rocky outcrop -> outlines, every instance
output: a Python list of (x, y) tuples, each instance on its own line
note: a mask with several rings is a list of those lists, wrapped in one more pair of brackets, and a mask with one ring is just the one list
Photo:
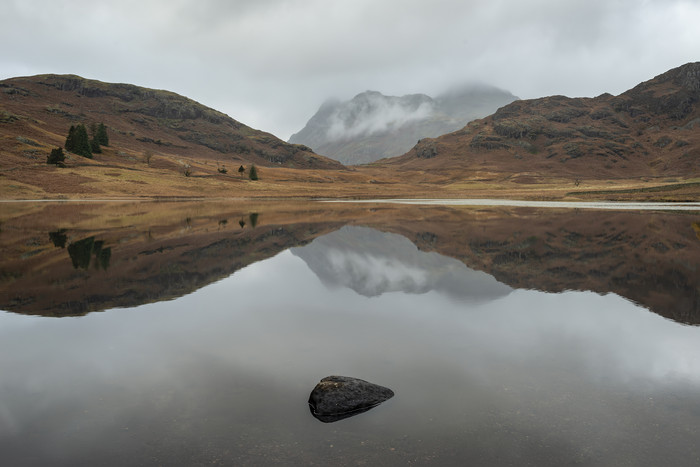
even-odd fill
[(394, 393), (391, 389), (356, 378), (341, 376), (329, 376), (322, 379), (311, 392), (308, 402), (312, 415), (319, 420), (326, 423), (338, 421), (365, 412), (387, 400), (393, 397)]
[(648, 114), (662, 115), (676, 121), (683, 120), (690, 115), (697, 112), (698, 104), (700, 100), (700, 62), (687, 64), (669, 71), (637, 86), (621, 95), (614, 103), (615, 108), (628, 114), (632, 117), (644, 116)]

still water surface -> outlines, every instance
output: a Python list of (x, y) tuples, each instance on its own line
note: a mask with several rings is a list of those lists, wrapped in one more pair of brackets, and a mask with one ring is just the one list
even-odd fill
[[(225, 215), (192, 207), (167, 235), (164, 221), (149, 220), (150, 237), (133, 215), (125, 227), (96, 229), (83, 223), (88, 214), (55, 227), (65, 229), (66, 247), (90, 233), (112, 249), (107, 261), (93, 247), (91, 264), (83, 270), (28, 216), (6, 213), (0, 238), (8, 252), (34, 242), (26, 262), (46, 255), (44, 266), (21, 270), (34, 281), (47, 280), (56, 263), (63, 281), (56, 290), (79, 288), (102, 276), (117, 289), (138, 271), (150, 269), (157, 256), (182, 248), (182, 255), (160, 262), (157, 271), (181, 267), (208, 279), (181, 293), (139, 280), (160, 295), (125, 306), (126, 297), (141, 297), (137, 292), (116, 292), (117, 298), (85, 294), (92, 310), (104, 303), (119, 303), (121, 307), (76, 316), (52, 317), (37, 315), (47, 291), (12, 290), (20, 282), (18, 261), (3, 265), (3, 289), (0, 319), (0, 458), (2, 465), (652, 465), (695, 465), (700, 462), (700, 328), (661, 316), (670, 297), (663, 278), (644, 277), (643, 284), (657, 283), (655, 292), (626, 297), (613, 291), (587, 291), (586, 281), (553, 266), (542, 267), (556, 252), (557, 238), (543, 236), (539, 229), (545, 223), (553, 233), (567, 225), (565, 240), (587, 246), (583, 236), (594, 218), (583, 217), (578, 231), (564, 212), (561, 219), (534, 212), (454, 211), (400, 210), (385, 211), (376, 221), (376, 208), (322, 214), (257, 206)], [(309, 393), (321, 378), (334, 374), (357, 377), (391, 388), (396, 396), (368, 412), (326, 425), (311, 416), (307, 403)], [(681, 258), (696, 260), (700, 241), (693, 228), (700, 216), (685, 215), (678, 223), (686, 228), (678, 238), (645, 229), (638, 252), (647, 244), (669, 243), (669, 250), (640, 259), (659, 271), (675, 268), (676, 291), (690, 280), (690, 292), (676, 292), (689, 317), (697, 310), (697, 283), (691, 266), (677, 266)], [(625, 243), (635, 243), (636, 222), (671, 224), (679, 218), (626, 217), (612, 217)], [(515, 272), (539, 268), (533, 276), (551, 278), (540, 289), (558, 288), (553, 280), (563, 277), (564, 291), (554, 293), (518, 286)], [(521, 226), (519, 259), (512, 259), (500, 235), (502, 223)], [(588, 257), (586, 271), (606, 271), (601, 254), (569, 245), (571, 258)], [(222, 265), (215, 280), (197, 269), (212, 257), (236, 266), (231, 274)], [(633, 262), (616, 242), (610, 248), (621, 256), (612, 262)], [(54, 296), (51, 303), (59, 309), (78, 305), (75, 294), (67, 305)], [(437, 252), (453, 250), (470, 251), (459, 259)], [(541, 257), (534, 237), (548, 239)], [(632, 273), (605, 276), (611, 284)], [(485, 239), (502, 249), (489, 254)], [(251, 227), (250, 209), (255, 209), (256, 226)], [(249, 259), (250, 248), (265, 254)], [(583, 283), (573, 291), (568, 279)], [(155, 207), (139, 208), (140, 217)], [(681, 253), (664, 262), (675, 248)]]

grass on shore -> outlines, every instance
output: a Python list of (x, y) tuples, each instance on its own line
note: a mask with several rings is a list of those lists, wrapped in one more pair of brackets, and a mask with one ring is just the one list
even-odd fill
[[(422, 170), (392, 170), (378, 164), (341, 170), (299, 169), (279, 167), (257, 167), (259, 181), (249, 180), (247, 171), (241, 174), (232, 166), (226, 174), (219, 173), (219, 164), (213, 161), (191, 160), (159, 154), (146, 164), (135, 154), (130, 155), (108, 148), (98, 159), (90, 160), (72, 155), (66, 168), (61, 168), (36, 161), (10, 161), (0, 168), (0, 200), (34, 199), (140, 199), (169, 198), (302, 198), (362, 199), (401, 198), (504, 198), (530, 200), (626, 200), (649, 201), (700, 201), (700, 178), (685, 179), (649, 178), (606, 180), (584, 180), (561, 177), (549, 177), (532, 173), (507, 174), (487, 171), (457, 173)], [(185, 167), (189, 167), (189, 175), (185, 175)]]

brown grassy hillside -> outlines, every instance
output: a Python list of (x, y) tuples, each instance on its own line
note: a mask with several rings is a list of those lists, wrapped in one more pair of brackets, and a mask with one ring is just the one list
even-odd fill
[(435, 139), (424, 139), (405, 155), (385, 162), (383, 166), (405, 170), (432, 170), (461, 179), (493, 178), (497, 174), (508, 177), (513, 181), (525, 184), (537, 183), (548, 177), (574, 178), (581, 181), (654, 177), (683, 178), (697, 176), (700, 172), (700, 61), (679, 67), (641, 84), (617, 97), (607, 94), (592, 98), (571, 98), (559, 96), (517, 101), (503, 107), (489, 117), (473, 121), (461, 130)]
[[(7, 79), (0, 83), (0, 174), (16, 184), (16, 191), (37, 192), (44, 195), (71, 192), (84, 195), (110, 193), (110, 177), (125, 179), (133, 187), (125, 193), (139, 193), (138, 185), (158, 185), (148, 175), (148, 169), (165, 174), (183, 174), (188, 167), (192, 176), (220, 174), (219, 169), (225, 169), (229, 175), (237, 175), (239, 166), (282, 167), (302, 169), (344, 169), (339, 163), (316, 154), (305, 146), (288, 144), (268, 133), (253, 129), (219, 112), (172, 92), (144, 88), (127, 84), (111, 84), (70, 75), (40, 75), (31, 77)], [(53, 170), (45, 164), (50, 149), (64, 145), (69, 127), (82, 123), (88, 127), (94, 123), (104, 123), (111, 143), (91, 160), (69, 153), (66, 162), (67, 170)], [(96, 168), (111, 169), (111, 177), (108, 171), (98, 172)], [(168, 179), (164, 185), (173, 185)]]
[[(302, 146), (285, 143), (272, 135), (247, 127), (221, 113), (176, 94), (124, 84), (112, 84), (70, 76), (44, 75), (0, 81), (0, 199), (152, 198), (270, 198), (291, 197), (366, 198), (419, 197), (443, 198), (490, 197), (529, 199), (587, 199), (700, 200), (700, 114), (698, 110), (698, 64), (690, 64), (668, 72), (617, 97), (606, 95), (591, 99), (550, 98), (514, 102), (487, 118), (472, 122), (462, 130), (436, 139), (424, 139), (405, 156), (365, 166), (345, 167)], [(51, 149), (64, 145), (70, 125), (104, 123), (111, 143), (92, 159), (68, 153), (64, 167), (45, 164)], [(252, 164), (257, 165), (260, 181), (251, 181), (248, 176)]]
[(30, 77), (9, 79), (0, 82), (0, 120), (4, 126), (10, 125), (16, 134), (22, 129), (27, 140), (45, 144), (63, 145), (70, 125), (82, 123), (104, 122), (108, 127), (111, 145), (120, 149), (122, 154), (138, 157), (150, 151), (154, 154), (215, 161), (225, 164), (252, 163), (264, 166), (278, 165), (301, 168), (342, 168), (336, 162), (316, 155), (308, 147), (288, 144), (268, 133), (252, 129), (222, 113), (171, 92), (144, 88), (127, 84), (111, 84), (70, 75), (41, 75)]

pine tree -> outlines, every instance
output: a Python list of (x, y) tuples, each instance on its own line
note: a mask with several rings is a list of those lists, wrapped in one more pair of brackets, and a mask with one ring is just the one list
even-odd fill
[(50, 154), (47, 158), (47, 164), (54, 164), (58, 165), (63, 163), (65, 159), (65, 156), (61, 147), (59, 147), (55, 149), (52, 149)]
[(102, 146), (109, 146), (109, 139), (107, 133), (106, 126), (101, 122), (97, 127), (94, 137), (98, 144)]
[(92, 154), (102, 153), (101, 146), (108, 146), (109, 142), (107, 134), (105, 125), (100, 122), (99, 126), (93, 122), (90, 126), (90, 133), (92, 138), (89, 141)]
[(76, 129), (74, 125), (71, 125), (64, 146), (67, 151), (71, 152), (75, 152), (76, 142), (76, 134), (75, 136)]
[(254, 181), (259, 179), (258, 178), (257, 171), (255, 166), (253, 165), (252, 165), (249, 171), (249, 179)]
[[(88, 158), (92, 158), (92, 153), (87, 131), (83, 124), (80, 124), (75, 127), (74, 132), (74, 149), (71, 151), (77, 154)], [(69, 135), (70, 138), (70, 132)]]
[(102, 151), (100, 145), (97, 140), (93, 138), (93, 139), (90, 140), (90, 145), (91, 151), (93, 154), (97, 154), (102, 153)]

